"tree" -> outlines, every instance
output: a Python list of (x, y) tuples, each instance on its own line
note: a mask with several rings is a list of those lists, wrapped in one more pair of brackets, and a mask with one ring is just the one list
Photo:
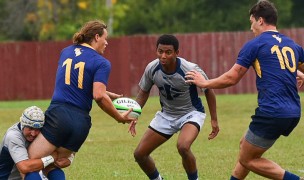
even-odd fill
[(304, 17), (303, 19), (304, 11), (304, 1), (302, 0), (292, 0), (293, 4), (292, 2), (291, 13), (291, 23), (292, 21), (291, 25), (295, 27), (304, 27)]
[[(111, 36), (142, 34), (179, 33), (205, 32), (224, 31), (246, 31), (250, 29), (249, 18), (248, 12), (251, 6), (257, 2), (257, 0), (236, 0), (232, 1), (222, 0), (155, 0), (74, 0), (16, 0), (12, 1), (0, 0), (0, 39), (23, 40), (66, 40), (71, 38), (84, 22), (94, 19), (100, 19), (105, 21), (109, 26), (109, 32)], [(303, 0), (271, 0), (277, 7), (279, 14), (278, 26), (280, 29), (292, 27), (304, 27), (304, 21), (302, 17), (304, 9), (301, 8), (304, 4)]]

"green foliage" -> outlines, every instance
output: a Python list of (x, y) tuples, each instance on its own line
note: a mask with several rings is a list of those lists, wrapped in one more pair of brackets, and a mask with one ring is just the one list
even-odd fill
[[(67, 179), (83, 179), (98, 180), (102, 179), (125, 180), (137, 180), (148, 179), (134, 160), (133, 156), (133, 152), (155, 113), (160, 107), (158, 97), (150, 97), (144, 108), (141, 116), (138, 121), (137, 128), (137, 135), (133, 137), (127, 133), (128, 125), (119, 124), (109, 116), (104, 113), (95, 103), (91, 112), (92, 122), (92, 127), (88, 137), (78, 153), (77, 153), (72, 165), (64, 169), (66, 174)], [(220, 132), (216, 138), (212, 140), (206, 139), (211, 131), (209, 111), (202, 130), (192, 147), (192, 150), (196, 157), (200, 179), (212, 180), (229, 179), (232, 170), (236, 161), (239, 147), (239, 141), (243, 134), (247, 129), (250, 121), (250, 117), (254, 112), (254, 110), (257, 105), (256, 94), (248, 94), (244, 95), (217, 95), (217, 107)], [(301, 176), (304, 176), (302, 159), (304, 158), (304, 154), (302, 150), (303, 133), (304, 123), (301, 121), (289, 137), (281, 137), (265, 156), (266, 157), (273, 160), (286, 169)], [(187, 179), (186, 175), (182, 166), (181, 159), (177, 151), (176, 146), (177, 135), (174, 135), (171, 139), (162, 145), (152, 153), (158, 169), (166, 180), (180, 180)], [(37, 105), (45, 111), (50, 101), (46, 100), (44, 101), (20, 101), (0, 102), (0, 133), (2, 137), (7, 128), (19, 120), (20, 115), (25, 108), (32, 105)], [(250, 172), (246, 180), (260, 180), (265, 179)], [(203, 103), (206, 105), (205, 97), (202, 97)]]
[(291, 25), (295, 27), (303, 27), (304, 25), (304, 17), (303, 19), (304, 11), (304, 1), (302, 0), (292, 0), (293, 4), (292, 2), (291, 12), (290, 10), (291, 14), (291, 16), (292, 22), (291, 20)]
[[(236, 0), (232, 1), (222, 0), (191, 0), (191, 3), (187, 0), (129, 0), (42, 0), (20, 1), (22, 0), (10, 1), (0, 0), (0, 40), (66, 40), (71, 39), (74, 34), (85, 21), (96, 19), (100, 19), (106, 22), (109, 26), (109, 31), (111, 36), (115, 36), (139, 34), (185, 33), (200, 32), (229, 31), (246, 31), (250, 29), (248, 10), (258, 0)], [(275, 4), (279, 13), (278, 28), (304, 27), (304, 21), (302, 17), (304, 11), (302, 7), (304, 4), (303, 0), (272, 0)], [(112, 2), (112, 5), (107, 5), (107, 2)]]

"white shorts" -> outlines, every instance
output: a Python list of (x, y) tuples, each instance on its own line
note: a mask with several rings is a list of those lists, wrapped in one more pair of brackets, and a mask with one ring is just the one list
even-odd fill
[(151, 121), (150, 126), (151, 127), (155, 130), (161, 133), (168, 135), (173, 135), (173, 134), (178, 132), (182, 128), (185, 123), (189, 122), (193, 122), (198, 124), (200, 129), (201, 129), (204, 123), (205, 117), (206, 119), (206, 114), (198, 111), (193, 111), (179, 118), (174, 118), (165, 114), (165, 113), (158, 111), (155, 115), (154, 119)]

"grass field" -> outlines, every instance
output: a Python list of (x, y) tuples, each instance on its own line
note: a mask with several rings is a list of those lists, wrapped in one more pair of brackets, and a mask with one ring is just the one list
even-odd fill
[[(92, 119), (92, 127), (89, 135), (86, 141), (76, 156), (72, 165), (65, 169), (67, 179), (76, 180), (104, 180), (108, 179), (127, 180), (142, 180), (147, 178), (134, 160), (133, 156), (133, 152), (149, 123), (154, 116), (155, 113), (160, 107), (157, 96), (149, 99), (138, 122), (137, 129), (137, 137), (132, 137), (127, 131), (128, 125), (119, 124), (99, 109), (95, 102), (91, 113)], [(254, 112), (257, 102), (255, 94), (249, 95), (217, 95), (218, 118), (221, 131), (214, 140), (208, 140), (207, 137), (211, 130), (210, 125), (210, 117), (208, 112), (204, 126), (198, 138), (192, 146), (192, 150), (196, 156), (200, 179), (203, 180), (228, 180), (235, 163), (238, 152), (238, 147), (240, 138), (246, 130), (250, 121), (250, 117)], [(294, 173), (304, 176), (304, 167), (303, 136), (304, 122), (300, 120), (300, 123), (288, 138), (283, 137), (279, 139), (269, 152), (265, 153), (265, 157), (272, 159), (286, 169)], [(166, 143), (152, 153), (152, 155), (160, 172), (165, 180), (183, 180), (187, 179), (186, 175), (182, 167), (181, 159), (176, 149), (176, 140), (177, 136), (175, 135)], [(20, 101), (0, 102), (0, 130), (1, 138), (8, 127), (18, 121), (22, 112), (27, 106), (36, 105), (45, 110), (49, 104), (49, 100), (41, 101)], [(247, 180), (255, 180), (266, 179), (250, 173)], [(205, 104), (205, 98), (201, 97)]]

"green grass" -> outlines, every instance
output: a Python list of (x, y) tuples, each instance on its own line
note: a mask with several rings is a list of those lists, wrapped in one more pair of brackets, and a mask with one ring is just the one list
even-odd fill
[[(93, 180), (110, 179), (125, 180), (137, 180), (148, 179), (134, 160), (133, 156), (133, 152), (149, 123), (154, 116), (155, 112), (160, 109), (158, 97), (151, 97), (143, 110), (142, 115), (139, 119), (137, 127), (137, 137), (132, 137), (127, 131), (129, 126), (118, 123), (107, 115), (94, 104), (91, 114), (92, 118), (92, 127), (89, 136), (76, 156), (72, 165), (65, 169), (67, 179), (78, 180), (92, 179)], [(237, 157), (240, 138), (246, 130), (250, 121), (250, 117), (254, 112), (257, 102), (255, 93), (247, 95), (217, 95), (218, 118), (220, 127), (220, 132), (214, 140), (208, 140), (207, 137), (211, 130), (209, 112), (203, 128), (197, 140), (193, 143), (192, 150), (196, 156), (200, 179), (205, 180), (224, 180), (229, 178)], [(273, 160), (289, 171), (304, 176), (304, 169), (302, 161), (304, 159), (303, 146), (303, 133), (301, 132), (304, 127), (304, 123), (301, 121), (294, 131), (288, 138), (282, 137), (277, 142), (264, 156)], [(167, 180), (182, 180), (187, 179), (181, 163), (181, 159), (176, 149), (176, 142), (177, 134), (167, 142), (153, 152), (152, 155), (161, 174)], [(40, 101), (18, 101), (0, 102), (0, 133), (2, 137), (6, 129), (19, 120), (21, 113), (27, 106), (36, 105), (45, 110), (49, 104), (49, 100), (42, 100)], [(246, 180), (257, 180), (264, 179), (252, 173), (250, 173)], [(202, 98), (207, 109), (204, 96)]]

